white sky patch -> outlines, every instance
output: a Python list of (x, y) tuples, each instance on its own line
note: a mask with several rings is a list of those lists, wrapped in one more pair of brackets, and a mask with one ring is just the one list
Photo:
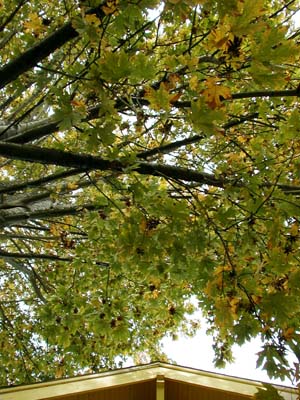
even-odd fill
[(287, 380), (283, 382), (279, 379), (274, 380), (269, 378), (266, 372), (256, 368), (257, 354), (261, 349), (262, 343), (258, 337), (254, 339), (242, 346), (233, 345), (233, 353), (235, 360), (232, 364), (228, 364), (225, 368), (221, 369), (215, 368), (213, 364), (214, 353), (212, 348), (213, 340), (211, 336), (206, 335), (207, 326), (203, 320), (202, 325), (195, 337), (191, 338), (180, 336), (178, 340), (174, 341), (170, 338), (163, 339), (163, 349), (168, 356), (179, 365), (195, 368), (208, 371), (230, 375), (243, 378), (286, 385), (291, 387), (291, 382)]

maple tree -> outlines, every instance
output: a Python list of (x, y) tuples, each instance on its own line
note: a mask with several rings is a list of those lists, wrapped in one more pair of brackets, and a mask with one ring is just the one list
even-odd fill
[[(198, 306), (209, 323), (209, 333), (214, 336), (215, 363), (219, 366), (232, 359), (231, 346), (260, 336), (264, 342), (257, 361), (272, 377), (290, 378), (297, 383), (300, 358), (299, 347), (300, 242), (299, 107), (299, 30), (294, 27), (292, 18), (300, 6), (297, 0), (197, 0), (100, 0), (50, 2), (31, 0), (0, 0), (1, 59), (0, 78), (1, 233), (0, 260), (0, 376), (2, 385), (42, 380), (112, 367), (129, 356), (146, 353), (153, 359), (164, 357), (158, 344), (166, 334), (174, 335), (180, 330), (192, 335), (199, 325), (191, 315)], [(287, 357), (292, 352), (296, 362), (290, 366)]]

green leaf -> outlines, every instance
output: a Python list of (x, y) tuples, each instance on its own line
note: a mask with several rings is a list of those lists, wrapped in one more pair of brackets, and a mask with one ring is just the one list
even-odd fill
[(221, 110), (213, 110), (207, 107), (205, 103), (203, 98), (201, 98), (197, 101), (192, 101), (191, 106), (191, 113), (190, 117), (192, 125), (197, 132), (202, 132), (209, 135), (213, 135), (219, 123), (224, 120), (225, 116)]
[(277, 389), (273, 386), (272, 385), (267, 383), (263, 383), (263, 388), (256, 388), (259, 390), (255, 393), (254, 398), (257, 400), (284, 400), (284, 397), (279, 394)]
[(128, 55), (123, 51), (115, 52), (111, 52), (107, 51), (103, 58), (99, 61), (98, 66), (98, 70), (102, 79), (108, 82), (116, 82), (123, 78), (127, 78), (131, 73), (132, 69), (130, 59)]

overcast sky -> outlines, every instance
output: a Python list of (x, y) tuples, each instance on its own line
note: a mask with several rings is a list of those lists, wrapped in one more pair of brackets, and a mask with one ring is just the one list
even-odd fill
[(291, 387), (291, 382), (289, 381), (282, 382), (281, 380), (270, 380), (266, 372), (255, 368), (256, 366), (257, 354), (261, 349), (262, 342), (257, 338), (246, 344), (241, 347), (234, 345), (233, 352), (235, 357), (235, 361), (233, 364), (229, 364), (225, 369), (214, 369), (213, 362), (214, 355), (212, 347), (213, 340), (212, 337), (206, 335), (206, 329), (204, 321), (202, 327), (194, 338), (188, 338), (180, 337), (176, 342), (171, 339), (165, 339), (163, 343), (164, 349), (168, 356), (179, 365), (200, 369), (213, 372), (222, 373), (233, 376), (249, 379), (286, 385)]

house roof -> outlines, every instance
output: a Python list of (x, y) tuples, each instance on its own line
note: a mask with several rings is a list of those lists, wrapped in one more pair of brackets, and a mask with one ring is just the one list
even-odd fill
[[(261, 382), (233, 377), (164, 363), (157, 362), (150, 364), (105, 372), (98, 374), (88, 375), (36, 384), (20, 386), (12, 388), (0, 389), (0, 400), (103, 400), (198, 400), (246, 400), (252, 398), (258, 387), (263, 387)], [(276, 385), (282, 396), (287, 400), (296, 400), (297, 394), (295, 389)]]

